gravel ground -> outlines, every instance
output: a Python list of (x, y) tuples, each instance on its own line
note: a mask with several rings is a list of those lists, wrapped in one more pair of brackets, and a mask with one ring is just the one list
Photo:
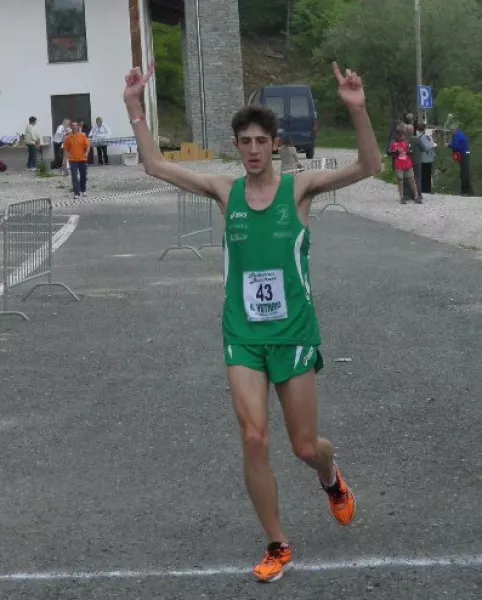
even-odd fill
[[(345, 206), (350, 213), (365, 217), (375, 221), (387, 223), (398, 229), (414, 233), (421, 236), (458, 246), (474, 253), (478, 257), (482, 257), (482, 197), (466, 197), (436, 194), (425, 195), (423, 206), (410, 203), (401, 206), (398, 201), (398, 193), (395, 186), (373, 178), (337, 192), (337, 201)], [(319, 149), (320, 155), (337, 157), (342, 165), (356, 159), (356, 153), (348, 150), (339, 150)]]
[[(120, 164), (107, 167), (90, 166), (88, 172), (87, 193), (91, 199), (98, 199), (113, 200), (124, 197), (129, 194), (135, 195), (156, 190), (161, 191), (170, 188), (166, 184), (146, 175), (142, 166), (128, 167)], [(50, 178), (40, 178), (33, 173), (25, 172), (8, 172), (0, 174), (0, 211), (9, 202), (21, 201), (41, 197), (50, 197), (54, 203), (72, 203), (71, 181), (69, 176), (65, 176), (58, 174)], [(184, 164), (189, 168), (200, 171), (205, 170), (222, 173), (241, 171), (238, 163), (234, 163), (218, 161), (200, 161)]]
[[(349, 212), (375, 221), (387, 223), (396, 228), (467, 249), (478, 257), (482, 256), (482, 199), (478, 197), (469, 198), (435, 194), (426, 196), (423, 205), (399, 205), (396, 187), (374, 178), (370, 178), (356, 185), (338, 192), (337, 199)], [(156, 193), (170, 189), (166, 185), (146, 176), (142, 167), (113, 166), (106, 168), (96, 167), (89, 168), (88, 199), (79, 203), (118, 203), (129, 202), (132, 197), (150, 194), (153, 203), (157, 201)], [(0, 211), (9, 202), (45, 196), (50, 196), (56, 208), (73, 205), (69, 178), (60, 176), (48, 179), (41, 179), (27, 172), (0, 174)], [(205, 161), (193, 163), (184, 163), (187, 167), (196, 170), (209, 170), (213, 172), (242, 174), (243, 170), (238, 162)], [(317, 157), (336, 157), (340, 166), (351, 163), (356, 157), (356, 152), (349, 150), (322, 149), (317, 150)], [(324, 203), (319, 202), (315, 208), (322, 207)]]

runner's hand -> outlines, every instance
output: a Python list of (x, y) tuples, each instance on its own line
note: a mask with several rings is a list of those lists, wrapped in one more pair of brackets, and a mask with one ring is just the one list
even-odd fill
[(345, 76), (343, 76), (336, 62), (333, 62), (333, 70), (339, 86), (338, 91), (340, 97), (344, 104), (349, 108), (361, 108), (365, 107), (365, 96), (362, 81), (356, 72), (352, 72), (349, 68), (345, 72)]
[(124, 100), (126, 104), (140, 102), (143, 96), (145, 87), (147, 85), (148, 81), (155, 71), (155, 63), (153, 62), (145, 75), (143, 75), (141, 69), (138, 67), (131, 69), (129, 73), (125, 76), (126, 85), (124, 93)]

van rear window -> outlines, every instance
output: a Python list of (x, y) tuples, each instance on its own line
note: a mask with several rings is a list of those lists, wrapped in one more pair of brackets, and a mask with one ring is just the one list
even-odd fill
[(278, 118), (284, 118), (285, 114), (284, 105), (284, 98), (275, 96), (267, 96), (265, 99), (265, 106), (271, 109), (275, 113)]
[(292, 96), (289, 98), (290, 104), (290, 108), (289, 112), (291, 117), (311, 117), (309, 108), (308, 99), (306, 96)]

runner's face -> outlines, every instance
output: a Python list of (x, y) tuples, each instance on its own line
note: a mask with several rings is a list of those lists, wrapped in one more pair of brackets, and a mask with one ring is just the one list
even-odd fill
[(262, 174), (271, 163), (272, 159), (273, 140), (270, 134), (257, 125), (252, 123), (249, 127), (239, 132), (235, 145), (239, 151), (242, 161), (247, 173), (255, 175)]

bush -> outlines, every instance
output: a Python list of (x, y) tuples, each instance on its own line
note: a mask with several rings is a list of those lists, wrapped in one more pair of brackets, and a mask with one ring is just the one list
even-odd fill
[[(474, 92), (467, 88), (456, 86), (442, 90), (437, 96), (436, 105), (441, 124), (447, 119), (448, 114), (452, 114), (455, 122), (459, 124), (461, 128), (470, 138), (472, 181), (475, 193), (482, 188), (482, 165), (480, 159), (482, 155), (482, 93)], [(436, 166), (436, 186), (438, 192), (460, 194), (460, 172), (458, 164), (453, 161), (451, 151), (439, 144)]]
[(184, 81), (182, 51), (182, 32), (180, 26), (170, 26), (159, 23), (153, 23), (154, 54), (157, 67), (156, 70), (156, 82), (157, 96), (159, 101), (167, 101), (175, 106), (182, 108), (184, 107)]

